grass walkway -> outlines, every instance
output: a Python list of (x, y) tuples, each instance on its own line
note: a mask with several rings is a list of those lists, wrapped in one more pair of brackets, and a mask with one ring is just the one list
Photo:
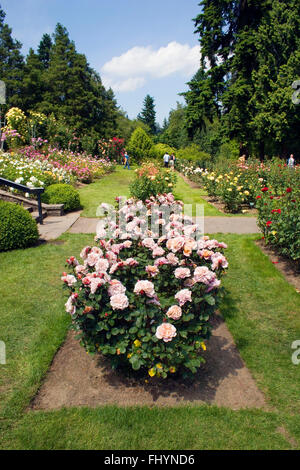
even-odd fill
[[(92, 218), (96, 217), (98, 207), (103, 202), (114, 204), (116, 196), (124, 196), (129, 197), (129, 185), (134, 176), (134, 168), (129, 171), (118, 165), (115, 172), (114, 172), (89, 185), (87, 185), (79, 189), (81, 201), (84, 209), (80, 216)], [(178, 175), (178, 181), (176, 187), (175, 196), (186, 204), (193, 204), (193, 214), (189, 213), (187, 215), (196, 215), (195, 210), (195, 204), (203, 204), (206, 217), (207, 216), (224, 216), (224, 214), (220, 212), (204, 200), (201, 196), (201, 190), (192, 188)]]
[[(228, 243), (229, 271), (223, 282), (228, 291), (221, 310), (240, 350), (242, 356), (261, 389), (265, 392), (269, 410), (242, 410), (238, 411), (212, 406), (183, 406), (179, 408), (126, 408), (107, 406), (94, 409), (78, 408), (47, 412), (25, 412), (31, 398), (36, 393), (57, 349), (64, 340), (70, 319), (64, 312), (65, 299), (61, 290), (60, 274), (64, 269), (65, 258), (73, 254), (78, 256), (82, 246), (92, 242), (91, 235), (75, 235), (65, 234), (60, 239), (63, 243), (59, 245), (49, 244), (29, 249), (0, 254), (0, 276), (5, 281), (0, 284), (0, 339), (7, 343), (7, 365), (1, 366), (0, 389), (0, 448), (19, 449), (272, 449), (300, 448), (299, 404), (300, 369), (291, 362), (291, 343), (300, 337), (299, 296), (254, 243), (256, 236), (216, 235), (217, 238)], [(283, 427), (287, 431), (287, 437), (278, 431)]]

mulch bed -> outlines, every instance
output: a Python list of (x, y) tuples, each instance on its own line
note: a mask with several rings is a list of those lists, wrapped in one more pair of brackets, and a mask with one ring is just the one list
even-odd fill
[(192, 382), (169, 378), (165, 380), (157, 381), (149, 379), (149, 384), (144, 381), (126, 377), (111, 370), (105, 358), (87, 355), (84, 349), (74, 337), (74, 333), (69, 333), (66, 341), (57, 353), (44, 382), (31, 404), (31, 409), (37, 410), (58, 409), (63, 407), (86, 406), (93, 407), (110, 404), (125, 406), (143, 405), (152, 406), (174, 406), (186, 404), (201, 404), (206, 403), (229, 407), (235, 410), (242, 408), (253, 407), (260, 408), (266, 406), (264, 395), (257, 387), (255, 382), (240, 356), (232, 337), (221, 316), (216, 315), (212, 318), (213, 334), (207, 345), (207, 349), (205, 353), (206, 363), (197, 374), (196, 380)]

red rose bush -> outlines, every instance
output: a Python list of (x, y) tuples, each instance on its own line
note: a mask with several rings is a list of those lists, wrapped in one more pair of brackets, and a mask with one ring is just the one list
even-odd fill
[(194, 374), (204, 361), (201, 352), (206, 349), (205, 341), (209, 339), (211, 327), (209, 321), (221, 297), (220, 280), (228, 264), (223, 252), (226, 245), (201, 234), (199, 228), (191, 218), (183, 215), (183, 203), (174, 200), (172, 193), (149, 198), (145, 203), (131, 199), (125, 201), (118, 197), (119, 209), (113, 212), (107, 204), (102, 204), (106, 217), (99, 225), (95, 239), (96, 245), (83, 248), (80, 261), (73, 257), (66, 260), (71, 274), (63, 273), (62, 280), (69, 296), (66, 305), (66, 311), (71, 315), (73, 328), (78, 332), (82, 343), (88, 352), (101, 354), (110, 358), (112, 367), (137, 371), (166, 378), (170, 373), (178, 373), (184, 376)]

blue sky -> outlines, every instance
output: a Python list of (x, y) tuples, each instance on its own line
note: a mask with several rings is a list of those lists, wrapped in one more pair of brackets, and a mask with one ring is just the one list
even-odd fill
[(22, 42), (24, 55), (32, 47), (36, 49), (44, 32), (52, 34), (58, 21), (68, 29), (71, 38), (75, 43), (78, 51), (86, 55), (91, 66), (99, 72), (105, 86), (111, 86), (115, 93), (118, 105), (126, 111), (130, 118), (135, 118), (142, 108), (144, 97), (148, 94), (154, 97), (158, 122), (162, 122), (172, 108), (176, 108), (176, 101), (183, 102), (183, 99), (177, 95), (186, 89), (186, 83), (198, 69), (200, 58), (198, 38), (194, 33), (194, 24), (192, 20), (200, 11), (199, 0), (34, 0), (0, 0), (0, 5), (6, 13), (6, 21), (13, 30), (13, 36)]

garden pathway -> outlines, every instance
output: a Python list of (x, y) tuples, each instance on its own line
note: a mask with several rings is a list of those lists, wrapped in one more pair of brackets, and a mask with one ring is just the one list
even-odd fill
[[(71, 213), (61, 217), (48, 217), (44, 220), (44, 224), (39, 226), (39, 231), (41, 239), (47, 241), (54, 240), (67, 231), (70, 233), (78, 234), (82, 233), (89, 234), (95, 234), (97, 225), (100, 219), (96, 218), (90, 218), (80, 217), (80, 211), (78, 212)], [(256, 217), (204, 217), (204, 232), (209, 234), (218, 233), (250, 234), (259, 233), (260, 232), (256, 224)]]

